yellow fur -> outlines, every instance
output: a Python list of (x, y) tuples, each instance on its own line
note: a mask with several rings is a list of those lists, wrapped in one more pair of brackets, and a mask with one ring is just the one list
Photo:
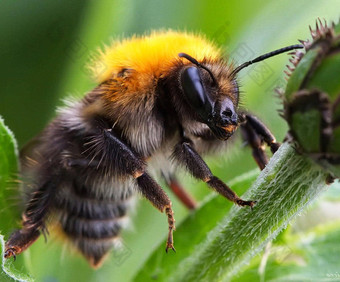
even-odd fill
[(119, 42), (114, 42), (112, 46), (106, 47), (104, 51), (100, 51), (98, 58), (91, 68), (96, 79), (100, 83), (112, 78), (116, 77), (118, 73), (124, 69), (131, 69), (140, 75), (158, 78), (166, 74), (176, 59), (179, 60), (178, 53), (183, 52), (188, 54), (199, 61), (205, 58), (216, 59), (221, 56), (221, 50), (201, 36), (183, 32), (170, 31), (154, 31), (149, 35), (140, 37), (136, 36)]

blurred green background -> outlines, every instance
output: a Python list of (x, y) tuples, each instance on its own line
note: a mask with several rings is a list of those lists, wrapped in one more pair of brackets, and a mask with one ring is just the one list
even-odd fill
[[(20, 1), (2, 0), (0, 4), (0, 63), (0, 115), (4, 117), (6, 123), (14, 132), (20, 147), (37, 134), (55, 116), (55, 107), (62, 104), (62, 98), (76, 95), (80, 97), (95, 86), (85, 66), (98, 48), (113, 38), (121, 38), (136, 34), (142, 34), (152, 29), (168, 28), (200, 32), (224, 48), (226, 55), (237, 62), (241, 63), (269, 51), (292, 44), (296, 44), (298, 39), (310, 38), (308, 25), (314, 25), (316, 17), (329, 21), (339, 21), (340, 2), (336, 0), (321, 1), (317, 0), (255, 1), (250, 0), (212, 1), (197, 0), (181, 1), (132, 0), (128, 1), (88, 0), (43, 0)], [(99, 271), (90, 270), (83, 258), (70, 256), (68, 249), (53, 240), (46, 245), (41, 238), (23, 257), (26, 256), (25, 265), (39, 281), (71, 281), (75, 278), (80, 281), (128, 281), (156, 246), (165, 240), (166, 232), (166, 218), (143, 199), (139, 204), (133, 216), (132, 230), (125, 231), (123, 236), (130, 253), (120, 264), (109, 258)], [(244, 70), (240, 75), (243, 107), (259, 116), (272, 130), (281, 142), (288, 128), (276, 111), (282, 107), (273, 90), (276, 86), (284, 86), (285, 82), (283, 71), (288, 61), (288, 55), (281, 55)], [(248, 148), (244, 149), (238, 139), (223, 156), (208, 159), (211, 169), (225, 181), (256, 167)], [(182, 181), (199, 201), (210, 192), (205, 185), (197, 182), (185, 175)], [(176, 219), (178, 224), (188, 213), (169, 191), (173, 200)], [(175, 238), (181, 234), (175, 234)]]

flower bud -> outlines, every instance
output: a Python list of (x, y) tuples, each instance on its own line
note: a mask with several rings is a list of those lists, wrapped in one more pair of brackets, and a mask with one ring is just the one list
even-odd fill
[(316, 162), (327, 170), (328, 170), (332, 177), (340, 178), (340, 24), (335, 25), (334, 23), (329, 27), (319, 19), (316, 23), (315, 31), (310, 27), (312, 37), (312, 41), (299, 41), (305, 46), (305, 52), (298, 50), (293, 53), (293, 57), (289, 61), (293, 64), (287, 68), (291, 71), (285, 73), (288, 75), (288, 81), (286, 89), (283, 95), (284, 105), (284, 116), (289, 125), (289, 137), (296, 145), (297, 151), (307, 154)]

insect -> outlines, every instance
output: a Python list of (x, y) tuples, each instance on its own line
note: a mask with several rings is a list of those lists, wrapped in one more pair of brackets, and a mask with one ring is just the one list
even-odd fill
[(262, 145), (268, 144), (274, 153), (280, 146), (265, 125), (255, 117), (239, 110), (239, 88), (236, 76), (245, 67), (273, 56), (303, 46), (294, 45), (266, 54), (235, 68), (222, 55), (220, 50), (202, 36), (174, 31), (163, 31), (118, 42), (99, 54), (98, 63), (92, 67), (99, 84), (81, 100), (69, 102), (39, 136), (29, 143), (21, 154), (23, 189), (29, 191), (25, 210), (22, 215), (22, 228), (12, 233), (7, 242), (4, 256), (8, 258), (19, 254), (29, 247), (41, 234), (47, 234), (47, 224), (58, 225), (64, 234), (85, 257), (93, 267), (98, 267), (118, 237), (134, 194), (138, 192), (147, 199), (160, 211), (166, 214), (169, 230), (165, 250), (174, 249), (173, 236), (175, 221), (170, 199), (148, 172), (148, 165), (153, 164), (167, 179), (169, 185), (188, 207), (194, 207), (194, 203), (178, 183), (175, 176), (177, 166), (183, 166), (195, 177), (205, 182), (215, 191), (239, 206), (254, 206), (255, 201), (241, 199), (228, 186), (212, 173), (200, 155), (221, 149), (239, 126), (252, 149), (254, 158), (262, 170), (268, 161)]

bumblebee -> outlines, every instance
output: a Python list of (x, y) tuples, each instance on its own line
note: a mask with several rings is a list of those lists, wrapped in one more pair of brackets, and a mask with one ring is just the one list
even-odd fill
[(170, 199), (160, 186), (149, 174), (148, 167), (153, 166), (165, 176), (170, 187), (189, 208), (194, 208), (195, 203), (181, 187), (175, 178), (176, 168), (181, 165), (196, 178), (201, 180), (222, 196), (240, 206), (255, 206), (255, 200), (243, 200), (223, 182), (213, 174), (200, 155), (222, 149), (239, 126), (253, 151), (253, 156), (262, 170), (267, 162), (263, 144), (267, 144), (273, 153), (280, 147), (274, 137), (263, 123), (255, 117), (239, 110), (239, 87), (236, 74), (244, 67), (270, 57), (303, 46), (294, 45), (266, 54), (236, 67), (224, 58), (220, 49), (200, 35), (172, 31), (152, 32), (147, 36), (135, 37), (115, 43), (100, 53), (92, 68), (99, 85), (88, 93), (82, 100), (69, 102), (59, 110), (55, 119), (33, 140), (22, 150), (20, 158), (23, 190), (27, 191), (26, 208), (22, 215), (22, 228), (12, 233), (6, 244), (4, 258), (15, 257), (29, 247), (42, 234), (47, 235), (47, 225), (57, 225), (75, 247), (82, 253), (93, 267), (99, 267), (117, 239), (134, 196), (138, 192), (147, 199), (161, 212), (165, 213), (168, 221), (168, 234), (165, 251), (174, 250), (173, 233), (175, 229), (175, 220)]

